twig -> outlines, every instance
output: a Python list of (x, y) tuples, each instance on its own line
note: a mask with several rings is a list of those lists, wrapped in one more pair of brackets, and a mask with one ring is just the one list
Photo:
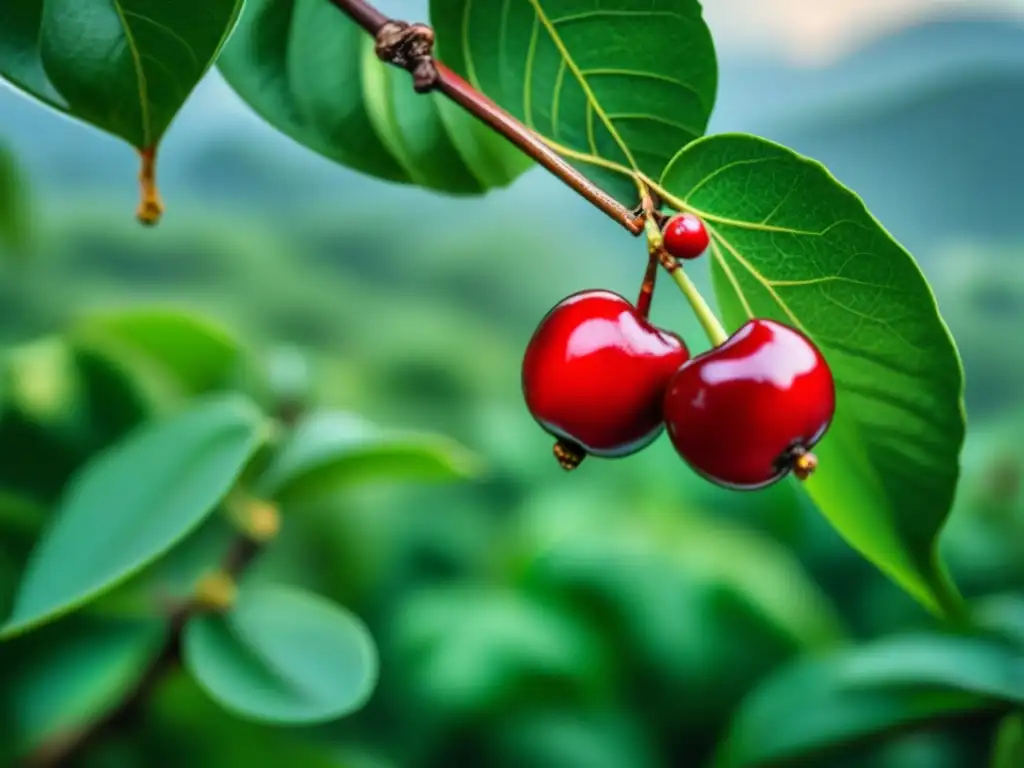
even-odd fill
[[(22, 761), (23, 768), (58, 768), (69, 764), (96, 744), (137, 722), (155, 690), (170, 672), (180, 666), (182, 634), (188, 620), (204, 609), (194, 600), (190, 600), (173, 609), (168, 617), (166, 642), (161, 652), (133, 689), (118, 706), (103, 717), (76, 730), (45, 743), (35, 752)], [(243, 534), (239, 534), (231, 543), (220, 564), (220, 572), (236, 580), (261, 550), (262, 544)]]
[(438, 91), (503, 136), (537, 163), (544, 167), (589, 202), (633, 234), (638, 235), (644, 231), (644, 216), (631, 210), (595, 185), (549, 147), (541, 137), (433, 57), (433, 30), (425, 24), (412, 24), (388, 18), (364, 0), (329, 0), (376, 39), (378, 57), (411, 72), (417, 92)]

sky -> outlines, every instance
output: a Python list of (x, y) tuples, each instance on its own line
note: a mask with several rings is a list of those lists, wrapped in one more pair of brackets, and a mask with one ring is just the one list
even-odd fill
[(1024, 20), (1024, 0), (703, 0), (705, 15), (723, 53), (747, 52), (776, 54), (798, 65), (819, 66), (841, 57), (871, 39), (914, 22), (959, 11), (974, 15), (993, 14)]

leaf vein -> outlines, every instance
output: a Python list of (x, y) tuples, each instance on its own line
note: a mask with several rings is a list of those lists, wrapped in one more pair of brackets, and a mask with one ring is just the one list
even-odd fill
[(528, 0), (534, 10), (537, 17), (544, 26), (556, 47), (579, 83), (587, 100), (594, 112), (601, 120), (633, 169), (640, 170), (629, 148), (606, 115), (589, 84), (560, 36), (541, 6), (540, 0)]
[(133, 61), (137, 84), (140, 103), (140, 118), (142, 122), (142, 135), (144, 148), (151, 144), (151, 121), (149, 109), (148, 88), (140, 51), (122, 5), (122, 0), (113, 0), (113, 7), (118, 17), (125, 35), (126, 43)]
[(609, 113), (608, 118), (613, 122), (620, 121), (645, 120), (665, 125), (679, 130), (689, 135), (699, 135), (700, 132), (695, 128), (661, 116), (638, 113)]
[(125, 10), (123, 14), (125, 18), (133, 18), (149, 24), (180, 44), (194, 64), (197, 70), (201, 70), (203, 66), (191, 45), (179, 34), (172, 29), (161, 23), (156, 20), (133, 11)]

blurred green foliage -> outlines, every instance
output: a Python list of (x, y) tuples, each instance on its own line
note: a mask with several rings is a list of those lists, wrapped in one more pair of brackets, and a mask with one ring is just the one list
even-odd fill
[[(568, 478), (553, 464), (548, 439), (529, 419), (518, 394), (518, 357), (539, 314), (577, 280), (558, 243), (542, 233), (469, 229), (416, 244), (381, 236), (378, 222), (316, 214), (286, 223), (187, 214), (155, 231), (140, 231), (121, 210), (79, 208), (46, 221), (43, 254), (26, 270), (3, 278), (5, 369), (0, 437), (0, 597), (8, 607), (28, 552), (69, 477), (97, 451), (172, 404), (214, 389), (242, 389), (268, 408), (274, 402), (309, 413), (304, 439), (279, 458), (315, 487), (335, 470), (317, 458), (324, 446), (338, 446), (323, 425), (343, 422), (362, 436), (354, 476), (376, 479), (338, 493), (286, 495), (282, 535), (248, 572), (244, 584), (316, 591), (363, 619), (379, 647), (381, 678), (366, 708), (343, 721), (314, 727), (284, 728), (251, 724), (224, 710), (185, 674), (170, 672), (147, 707), (91, 750), (81, 765), (328, 766), (359, 768), (429, 768), (464, 764), (529, 768), (650, 768), (704, 764), (714, 757), (742, 700), (775, 674), (775, 705), (792, 711), (797, 734), (821, 676), (786, 673), (788, 663), (849, 647), (849, 642), (935, 626), (919, 607), (853, 553), (823, 521), (794, 482), (751, 494), (729, 493), (705, 483), (680, 464), (663, 440), (639, 459), (589, 463)], [(171, 554), (78, 614), (6, 645), (0, 666), (7, 706), (30, 741), (58, 733), (110, 707), (153, 651), (148, 595), (186, 595), (231, 536), (223, 517), (213, 517)], [(1024, 581), (1024, 505), (1014, 392), (987, 391), (992, 418), (973, 424), (964, 457), (964, 481), (944, 547), (956, 577), (970, 597), (1018, 590)], [(954, 767), (984, 764), (1004, 705), (996, 701), (907, 737), (889, 732), (899, 716), (885, 721), (868, 744), (822, 755), (812, 766)], [(388, 480), (406, 450), (440, 441), (457, 466), (465, 459), (442, 438), (422, 438), (425, 429), (443, 431), (482, 459), (479, 476), (460, 485), (421, 484), (446, 464), (421, 464), (400, 483)], [(973, 298), (978, 282), (940, 277), (936, 284), (955, 330), (966, 339), (994, 308)], [(967, 341), (968, 374), (993, 386), (1013, 379), (1013, 355)], [(375, 422), (411, 430), (395, 454), (374, 449)], [(659, 300), (656, 311), (696, 340), (679, 307)], [(249, 363), (226, 367), (237, 338), (252, 352)], [(815, 714), (838, 729), (850, 715), (841, 707)], [(1013, 602), (991, 622), (1013, 632)], [(168, 323), (193, 340), (167, 346)], [(106, 641), (112, 621), (138, 628)], [(945, 692), (936, 702), (977, 701), (969, 695)], [(123, 310), (139, 306), (130, 331), (124, 331)], [(883, 691), (871, 693), (888, 708), (901, 705)]]

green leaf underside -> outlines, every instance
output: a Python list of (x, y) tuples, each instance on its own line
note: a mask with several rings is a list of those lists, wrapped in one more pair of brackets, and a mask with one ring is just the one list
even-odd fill
[(843, 747), (907, 727), (966, 712), (1007, 709), (1024, 701), (1019, 682), (1019, 657), (1016, 650), (1005, 644), (971, 638), (922, 635), (892, 638), (818, 658), (801, 660), (770, 677), (743, 702), (726, 736), (716, 762), (717, 768), (789, 765), (796, 760)]
[(50, 526), (39, 542), (24, 575), (12, 613), (0, 636), (13, 636), (67, 612), (125, 581), (160, 556), (195, 529), (226, 495), (262, 438), (263, 416), (248, 399), (233, 395), (208, 399), (167, 420), (141, 426), (83, 468), (71, 482)]
[(20, 647), (7, 648), (17, 667), (8, 676), (0, 696), (7, 721), (2, 728), (11, 730), (12, 742), (0, 745), (0, 754), (10, 751), (11, 756), (24, 756), (48, 740), (55, 740), (71, 734), (78, 728), (110, 711), (129, 693), (157, 654), (164, 637), (164, 627), (160, 620), (118, 621), (101, 621), (91, 618), (75, 617), (25, 641)]
[(734, 330), (751, 316), (768, 317), (806, 332), (820, 348), (832, 369), (837, 389), (836, 417), (829, 432), (816, 449), (820, 467), (805, 485), (823, 513), (853, 546), (934, 611), (951, 599), (945, 573), (936, 553), (936, 540), (951, 507), (959, 473), (958, 458), (965, 432), (962, 368), (953, 340), (940, 316), (932, 292), (914, 260), (868, 212), (861, 201), (817, 163), (769, 141), (747, 135), (722, 135), (705, 138), (684, 149), (667, 169), (660, 184), (682, 204), (704, 218), (711, 234), (715, 292), (728, 326)]
[(155, 0), (39, 0), (10, 0), (0, 12), (0, 75), (20, 89), (50, 105), (121, 138), (140, 149), (155, 146), (216, 57), (236, 22), (243, 0), (177, 0), (174, 4)]
[(565, 156), (584, 174), (627, 206), (637, 201), (636, 183), (621, 172), (601, 166), (609, 161), (627, 172), (635, 169), (656, 180), (681, 147), (704, 134), (718, 90), (714, 45), (697, 0), (607, 0), (597, 5), (591, 0), (525, 0), (493, 2), (482, 0), (431, 0), (431, 17), (437, 32), (440, 58), (509, 112), (549, 140), (571, 151)]
[(281, 449), (260, 480), (262, 494), (282, 501), (316, 496), (349, 487), (355, 484), (376, 481), (450, 480), (470, 477), (476, 468), (475, 459), (460, 446), (440, 436), (408, 434), (390, 434), (355, 416), (340, 412), (313, 413), (299, 423), (288, 441)]
[(48, 78), (44, 69), (40, 48), (40, 35), (43, 17), (43, 0), (9, 0), (0, 7), (0, 76), (22, 91), (59, 110), (68, 111), (67, 102), (55, 89)]
[(323, 598), (290, 588), (269, 586), (242, 590), (234, 607), (224, 615), (193, 618), (186, 626), (184, 641), (185, 663), (201, 686), (225, 708), (247, 718), (274, 723), (316, 723), (338, 718), (359, 708), (371, 694), (377, 678), (377, 655), (367, 629), (353, 614)]
[(231, 86), (265, 120), (301, 144), (352, 169), (387, 180), (462, 195), (479, 194), (492, 187), (506, 186), (530, 166), (529, 159), (508, 143), (495, 141), (490, 130), (437, 94), (421, 95), (414, 92), (410, 75), (377, 59), (372, 38), (326, 0), (249, 0), (239, 25), (217, 66)]

